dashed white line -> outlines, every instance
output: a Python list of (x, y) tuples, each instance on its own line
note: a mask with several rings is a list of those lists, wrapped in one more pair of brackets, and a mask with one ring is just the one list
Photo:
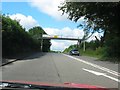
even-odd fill
[(119, 76), (120, 76), (120, 73), (117, 72), (109, 69), (102, 66), (97, 65), (83, 60), (81, 59), (76, 58), (65, 54), (63, 54), (63, 55), (71, 58), (81, 62), (89, 65), (102, 70), (114, 75)]
[(82, 67), (83, 70), (89, 72), (98, 76), (103, 76), (108, 78), (117, 82), (120, 82), (120, 80), (116, 78), (109, 76), (105, 73), (98, 72), (91, 70), (83, 68)]

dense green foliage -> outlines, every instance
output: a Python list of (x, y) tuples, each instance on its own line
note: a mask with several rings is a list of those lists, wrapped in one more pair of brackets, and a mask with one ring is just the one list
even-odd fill
[(47, 52), (51, 50), (50, 49), (51, 44), (50, 40), (46, 39), (48, 40), (42, 40), (38, 38), (41, 38), (44, 33), (45, 36), (46, 33), (41, 27), (37, 26), (38, 27), (34, 27), (29, 30), (29, 34), (40, 43), (38, 44), (41, 45), (41, 41), (43, 41), (42, 47), (43, 45), (42, 50), (43, 52)]
[(89, 42), (85, 42), (85, 51), (83, 50), (83, 46), (84, 42), (83, 44), (82, 42), (79, 49), (82, 55), (86, 55), (95, 57), (102, 58), (104, 56), (105, 52), (105, 48), (100, 46), (100, 45), (99, 41), (95, 40)]
[(37, 26), (35, 27), (34, 27), (30, 29), (29, 28), (29, 33), (32, 37), (36, 39), (43, 36), (41, 35), (43, 34), (47, 34), (45, 32), (41, 27)]
[(76, 45), (72, 45), (67, 48), (62, 52), (64, 53), (68, 53), (73, 49), (78, 49), (77, 45), (75, 44)]
[[(93, 40), (89, 42), (85, 42), (85, 47), (86, 49), (90, 49), (95, 50), (100, 47), (100, 43), (96, 40)], [(83, 42), (80, 46), (80, 49), (84, 48), (83, 47)]]
[(13, 56), (20, 53), (24, 53), (36, 51), (40, 51), (41, 50), (40, 45), (40, 41), (39, 41), (36, 39), (31, 37), (31, 34), (26, 31), (22, 27), (19, 23), (18, 21), (14, 20), (11, 19), (7, 16), (2, 15), (2, 56), (4, 57)]
[(95, 57), (102, 58), (104, 54), (104, 48), (103, 47), (99, 47), (101, 46), (97, 43), (96, 39), (95, 41), (87, 42), (85, 42), (85, 52), (83, 49), (83, 44), (82, 42), (79, 48), (76, 44), (74, 45), (72, 45), (67, 48), (62, 52), (67, 53), (71, 52), (70, 51), (70, 50), (78, 48), (77, 49), (79, 50), (80, 54), (81, 55), (85, 55)]
[[(86, 25), (84, 25), (80, 24), (79, 27), (83, 27), (86, 34), (87, 35), (91, 33), (98, 32), (102, 32), (104, 34), (101, 38), (99, 42), (100, 42), (100, 46), (105, 48), (105, 57), (113, 58), (114, 57), (119, 59), (120, 57), (120, 47), (119, 49), (120, 43), (120, 36), (119, 38), (120, 32), (120, 24), (119, 26), (120, 20), (120, 12), (119, 14), (120, 8), (120, 2), (101, 2), (90, 2), (92, 3), (84, 2), (65, 2), (67, 3), (63, 3), (61, 7), (60, 5), (60, 10), (62, 10), (64, 15), (64, 13), (66, 13), (68, 14), (68, 18), (71, 20), (77, 22), (83, 16), (86, 21)], [(83, 39), (86, 39), (86, 35)]]

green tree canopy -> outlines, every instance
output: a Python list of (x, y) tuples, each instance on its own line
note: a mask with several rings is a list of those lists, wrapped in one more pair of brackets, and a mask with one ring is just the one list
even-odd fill
[(103, 2), (104, 3), (98, 2), (87, 3), (83, 2), (65, 2), (67, 3), (63, 3), (62, 6), (59, 7), (61, 11), (62, 10), (64, 15), (64, 13), (67, 13), (68, 14), (68, 18), (71, 20), (75, 21), (76, 22), (82, 17), (84, 16), (84, 20), (85, 19), (87, 20), (86, 24), (87, 22), (87, 31), (90, 30), (91, 27), (93, 30), (92, 32), (99, 31), (97, 32), (101, 31), (100, 28), (105, 31), (106, 29), (108, 33), (109, 32), (113, 30), (115, 31), (116, 30), (117, 32), (119, 25), (119, 21), (120, 17), (119, 19), (120, 14), (118, 13), (120, 9), (120, 2), (113, 3)]
[(30, 29), (29, 28), (29, 33), (33, 38), (37, 38), (42, 37), (43, 34), (47, 34), (46, 33), (40, 26), (36, 26), (34, 27)]
[(40, 46), (39, 43), (34, 40), (28, 33), (28, 32), (25, 31), (25, 29), (23, 29), (21, 25), (20, 25), (18, 21), (14, 20), (11, 19), (7, 16), (2, 15), (2, 53), (3, 57), (13, 56), (20, 53), (27, 52), (25, 53), (32, 51), (40, 50)]
[[(120, 2), (66, 2), (60, 5), (62, 6), (59, 6), (60, 10), (62, 10), (64, 15), (64, 13), (66, 13), (68, 14), (68, 18), (73, 21), (77, 22), (81, 17), (85, 17), (84, 18), (86, 21), (86, 26), (84, 26), (84, 30), (88, 33), (93, 33), (97, 31), (97, 32), (101, 32), (101, 30), (102, 30), (104, 34), (102, 38), (101, 36), (101, 44), (102, 46), (105, 45), (107, 49), (106, 49), (108, 56), (119, 57), (120, 51), (119, 47), (120, 45), (120, 37), (119, 39), (120, 31), (120, 24), (119, 26), (120, 20), (120, 12), (119, 14), (120, 8)], [(81, 24), (78, 26), (82, 26)], [(111, 44), (108, 44), (109, 43)]]
[[(40, 43), (41, 46), (41, 40), (39, 38), (41, 38), (43, 34), (48, 34), (40, 26), (34, 27), (33, 28), (29, 29), (29, 33), (34, 39), (37, 39), (38, 42)], [(50, 40), (43, 40), (43, 46), (42, 49), (44, 52), (47, 52), (50, 51), (50, 46), (51, 46), (51, 43)], [(39, 40), (38, 39), (39, 39)]]

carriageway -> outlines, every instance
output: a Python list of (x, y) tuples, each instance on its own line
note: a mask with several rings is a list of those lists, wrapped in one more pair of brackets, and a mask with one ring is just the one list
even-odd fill
[(43, 40), (47, 39), (58, 40), (65, 40), (78, 41), (77, 44), (79, 47), (80, 45), (80, 43), (84, 40), (74, 37), (66, 37), (55, 35), (50, 35), (52, 36), (48, 35), (43, 35), (43, 36), (38, 38), (40, 41), (41, 39), (41, 49), (42, 51), (43, 41)]

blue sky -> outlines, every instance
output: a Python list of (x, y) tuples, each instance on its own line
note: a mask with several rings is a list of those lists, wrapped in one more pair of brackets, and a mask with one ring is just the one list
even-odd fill
[[(12, 20), (13, 19), (20, 20), (20, 24), (27, 30), (28, 30), (33, 27), (38, 25), (42, 27), (48, 35), (57, 35), (61, 36), (66, 37), (82, 38), (84, 34), (83, 29), (81, 28), (77, 28), (77, 25), (80, 23), (82, 23), (83, 19), (80, 19), (78, 23), (76, 23), (67, 19), (67, 15), (65, 14), (64, 16), (60, 15), (63, 13), (60, 11), (58, 11), (58, 7), (63, 0), (32, 0), (28, 0), (31, 2), (2, 2), (2, 13), (4, 14), (8, 14)], [(73, 44), (77, 44), (77, 41), (67, 41), (51, 40), (52, 46), (51, 45), (51, 50), (62, 51), (66, 48)], [(94, 39), (94, 36), (90, 38), (90, 40)], [(97, 32), (96, 35), (97, 36), (98, 36)]]
[(67, 26), (71, 28), (76, 28), (77, 24), (67, 19), (65, 20), (57, 20), (50, 16), (46, 14), (41, 12), (37, 9), (34, 7), (30, 6), (30, 3), (28, 2), (3, 2), (2, 5), (2, 13), (6, 14), (10, 13), (8, 14), (13, 14), (20, 13), (27, 16), (28, 15), (32, 16), (35, 20), (37, 20), (41, 27), (47, 28), (48, 27), (56, 28), (60, 29), (65, 27)]

